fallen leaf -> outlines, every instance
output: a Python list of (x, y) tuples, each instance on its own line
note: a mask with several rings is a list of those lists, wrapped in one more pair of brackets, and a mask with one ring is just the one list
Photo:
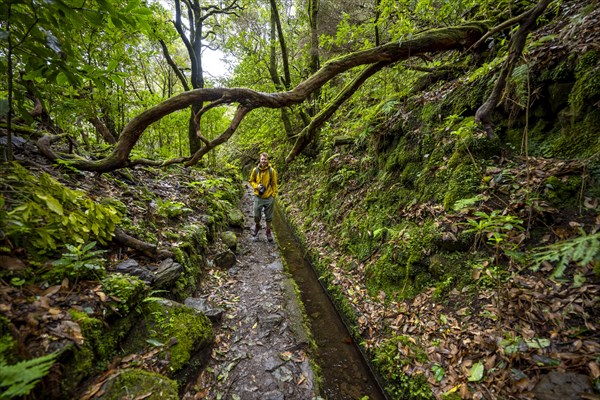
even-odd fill
[(586, 208), (593, 209), (597, 208), (598, 206), (599, 201), (598, 198), (593, 198), (585, 197), (584, 201), (584, 205)]
[(61, 285), (58, 285), (50, 287), (43, 292), (43, 296), (45, 297), (49, 297), (59, 292), (61, 288)]
[(474, 364), (470, 371), (469, 378), (467, 379), (471, 382), (476, 382), (480, 381), (483, 377), (484, 371), (484, 367), (483, 363), (479, 362), (476, 362), (478, 363)]
[(597, 379), (600, 378), (600, 368), (597, 362), (593, 361), (591, 361), (588, 363), (588, 367), (590, 371), (590, 373), (593, 379)]

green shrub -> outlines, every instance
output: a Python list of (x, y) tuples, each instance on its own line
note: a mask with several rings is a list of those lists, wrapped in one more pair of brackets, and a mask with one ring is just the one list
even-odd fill
[(8, 188), (6, 197), (0, 202), (0, 228), (14, 245), (31, 249), (41, 255), (58, 249), (69, 243), (82, 244), (94, 239), (104, 245), (112, 238), (115, 227), (121, 219), (116, 209), (109, 205), (103, 205), (85, 195), (82, 191), (69, 189), (47, 174), (36, 177), (18, 164), (13, 162), (8, 169), (8, 173), (1, 179), (0, 184)]

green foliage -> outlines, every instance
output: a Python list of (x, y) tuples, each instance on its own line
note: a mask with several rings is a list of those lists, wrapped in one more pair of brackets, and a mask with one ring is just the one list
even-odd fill
[(62, 247), (66, 243), (84, 243), (94, 239), (105, 245), (112, 237), (116, 225), (120, 220), (120, 216), (115, 208), (109, 205), (103, 205), (85, 195), (82, 191), (69, 189), (45, 173), (38, 178), (16, 163), (13, 163), (7, 175), (3, 177), (0, 183), (9, 189), (10, 199), (4, 200), (6, 210), (0, 210), (1, 219), (0, 227), (15, 245), (33, 249), (41, 255)]
[(177, 217), (184, 214), (192, 212), (192, 210), (183, 203), (175, 201), (167, 200), (163, 201), (162, 199), (158, 198), (157, 203), (157, 213), (161, 216), (165, 218), (172, 218)]
[(52, 270), (44, 275), (50, 282), (58, 282), (64, 278), (75, 279), (98, 279), (105, 275), (106, 272), (104, 268), (105, 259), (101, 255), (107, 251), (103, 250), (91, 250), (96, 246), (96, 242), (91, 242), (84, 246), (82, 245), (73, 246), (75, 245), (65, 244), (65, 248), (69, 251), (62, 254), (61, 258), (52, 262)]
[(37, 358), (20, 362), (13, 365), (7, 365), (4, 359), (0, 357), (0, 389), (5, 390), (0, 396), (1, 399), (6, 399), (28, 395), (35, 386), (43, 377), (47, 375), (57, 356), (57, 353), (53, 353)]
[(510, 245), (509, 240), (512, 234), (519, 231), (523, 231), (523, 221), (517, 217), (509, 214), (504, 214), (499, 210), (494, 210), (489, 214), (482, 211), (477, 211), (473, 214), (479, 219), (468, 218), (466, 225), (471, 227), (464, 231), (464, 233), (474, 232), (476, 235), (475, 247), (485, 237), (488, 244), (492, 245), (495, 249), (504, 248), (505, 250), (515, 248)]
[(580, 266), (586, 266), (591, 263), (600, 263), (600, 232), (588, 235), (581, 229), (581, 236), (536, 248), (532, 254), (531, 269), (537, 271), (543, 263), (556, 263), (551, 278), (556, 279), (562, 278), (569, 263), (573, 262)]
[(531, 66), (528, 64), (523, 64), (514, 68), (511, 77), (510, 82), (513, 86), (513, 99), (520, 108), (523, 109), (528, 106), (528, 97), (531, 83), (530, 70)]

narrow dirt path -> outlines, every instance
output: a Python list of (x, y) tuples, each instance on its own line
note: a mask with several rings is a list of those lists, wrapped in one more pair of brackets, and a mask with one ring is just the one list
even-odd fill
[(220, 324), (215, 327), (216, 340), (208, 365), (199, 376), (194, 387), (189, 387), (184, 399), (260, 399), (267, 400), (300, 399), (304, 400), (315, 398), (315, 386), (313, 373), (307, 355), (309, 341), (303, 322), (303, 317), (293, 282), (284, 269), (276, 243), (266, 242), (264, 223), (257, 240), (250, 235), (250, 228), (253, 224), (251, 187), (247, 186), (240, 206), (246, 218), (246, 228), (238, 235), (237, 264), (228, 271), (213, 269), (196, 296), (224, 309)]

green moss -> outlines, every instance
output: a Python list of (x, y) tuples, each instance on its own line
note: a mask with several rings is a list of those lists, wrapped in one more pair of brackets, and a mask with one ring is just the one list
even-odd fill
[(595, 51), (589, 51), (579, 58), (575, 71), (576, 82), (569, 96), (569, 100), (574, 112), (579, 113), (582, 109), (585, 104), (595, 104), (600, 98), (600, 55)]
[(390, 298), (405, 297), (411, 297), (424, 287), (430, 284), (431, 274), (429, 266), (428, 252), (435, 251), (436, 245), (440, 240), (440, 232), (433, 222), (429, 221), (420, 226), (415, 224), (397, 226), (390, 229), (386, 242), (379, 246), (379, 258), (367, 267), (367, 285), (370, 292), (375, 293), (383, 289)]
[(202, 269), (205, 265), (205, 254), (208, 247), (208, 228), (204, 225), (196, 224), (183, 227), (181, 239), (182, 243), (179, 247), (174, 249), (176, 255), (176, 259), (182, 266), (184, 271), (178, 279), (173, 290), (173, 299), (181, 300), (189, 296), (195, 290), (202, 275)]
[[(423, 363), (427, 362), (427, 357), (425, 351), (416, 344), (414, 340), (408, 336), (396, 336), (386, 340), (378, 347), (374, 351), (373, 364), (386, 383), (385, 389), (391, 398), (402, 400), (431, 399), (435, 398), (429, 386), (425, 377), (421, 375), (408, 376), (403, 370), (405, 366), (410, 365), (416, 362)], [(407, 349), (401, 353), (399, 349)]]
[(139, 304), (141, 300), (147, 293), (149, 289), (147, 285), (139, 278), (135, 276), (118, 273), (113, 273), (105, 277), (101, 282), (104, 290), (112, 299), (110, 304), (122, 315), (126, 315)]
[(129, 314), (126, 318), (117, 319), (111, 326), (99, 319), (92, 317), (81, 311), (70, 309), (69, 313), (73, 319), (79, 326), (84, 339), (82, 345), (70, 347), (66, 353), (71, 355), (64, 359), (64, 378), (61, 382), (63, 393), (71, 393), (76, 390), (80, 382), (93, 374), (105, 370), (112, 358), (117, 355), (120, 349), (120, 344), (127, 335), (135, 321), (133, 314)]
[(142, 398), (150, 400), (176, 400), (179, 398), (178, 393), (178, 387), (176, 382), (166, 377), (159, 374), (147, 371), (135, 369), (122, 370), (108, 379), (106, 384), (103, 387), (104, 392), (97, 398), (101, 400), (117, 400), (133, 398)]
[(165, 299), (155, 299), (146, 303), (146, 330), (151, 338), (167, 346), (164, 351), (170, 354), (168, 358), (170, 361), (169, 370), (174, 373), (181, 369), (197, 351), (210, 345), (214, 337), (211, 323), (206, 316), (184, 305)]
[(600, 136), (599, 132), (600, 120), (600, 112), (594, 109), (589, 109), (581, 119), (566, 118), (563, 124), (557, 124), (555, 127), (537, 149), (533, 149), (534, 152), (547, 157), (574, 158), (584, 159), (597, 155), (600, 151)]
[(467, 162), (460, 165), (452, 172), (446, 189), (446, 193), (444, 197), (443, 203), (445, 210), (452, 210), (455, 202), (461, 199), (471, 198), (476, 194), (483, 175), (482, 171), (479, 167)]
[(582, 184), (581, 177), (577, 176), (566, 176), (560, 177), (552, 176), (547, 178), (545, 184), (545, 192), (544, 190), (545, 197), (552, 205), (561, 207), (562, 208), (571, 208), (576, 207), (579, 202), (578, 199)]
[(117, 353), (119, 348), (119, 344), (127, 334), (131, 328), (135, 320), (135, 316), (117, 320), (114, 324), (108, 325), (102, 320), (92, 317), (83, 312), (73, 309), (69, 310), (69, 312), (75, 322), (79, 323), (84, 339), (84, 346), (88, 346), (93, 351), (96, 361), (96, 366), (102, 368), (103, 363), (109, 362)]

